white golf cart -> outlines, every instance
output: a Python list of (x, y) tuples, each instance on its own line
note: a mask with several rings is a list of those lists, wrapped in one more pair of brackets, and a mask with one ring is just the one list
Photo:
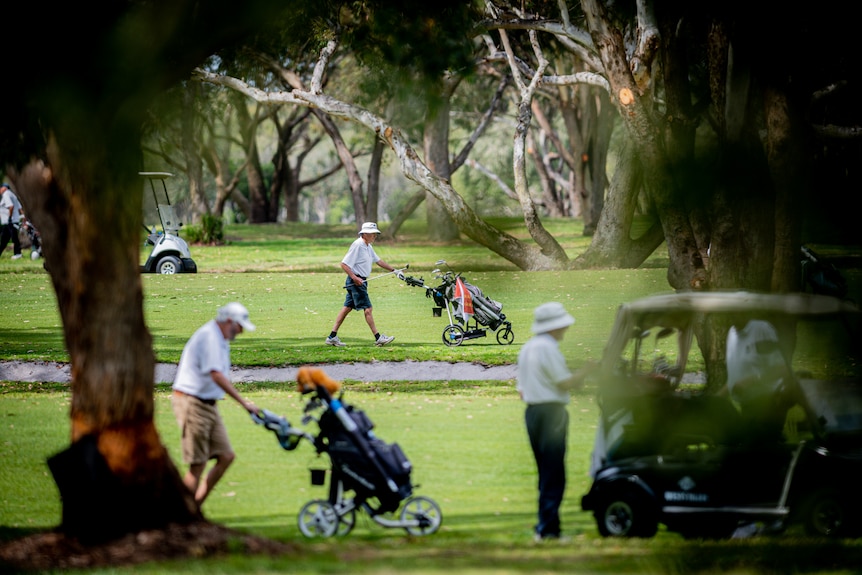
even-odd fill
[[(166, 172), (140, 172), (139, 174), (149, 180), (150, 185), (162, 228), (161, 233), (144, 226), (148, 233), (145, 244), (153, 246), (152, 250), (145, 263), (141, 265), (141, 273), (173, 274), (182, 273), (197, 273), (196, 263), (192, 260), (187, 242), (179, 237), (179, 230), (182, 226), (170, 201), (165, 180), (174, 175)], [(157, 194), (155, 181), (160, 181), (165, 197), (165, 203), (160, 203)]]

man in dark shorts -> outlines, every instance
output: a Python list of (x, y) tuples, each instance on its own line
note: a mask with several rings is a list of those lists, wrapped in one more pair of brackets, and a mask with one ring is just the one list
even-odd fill
[(371, 273), (373, 263), (390, 272), (396, 269), (378, 257), (372, 246), (380, 232), (375, 222), (365, 222), (359, 232), (359, 238), (354, 241), (341, 263), (341, 267), (347, 275), (345, 286), (347, 292), (343, 308), (338, 314), (330, 334), (324, 342), (328, 345), (341, 347), (346, 345), (338, 338), (337, 333), (341, 325), (349, 313), (354, 309), (363, 311), (365, 319), (375, 338), (375, 345), (383, 346), (393, 341), (394, 337), (378, 332), (373, 317), (372, 306), (367, 289), (367, 279)]

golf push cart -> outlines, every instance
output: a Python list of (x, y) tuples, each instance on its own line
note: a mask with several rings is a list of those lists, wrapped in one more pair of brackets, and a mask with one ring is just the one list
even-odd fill
[[(485, 295), (480, 288), (464, 280), (461, 274), (449, 269), (443, 272), (438, 268), (431, 271), (439, 285), (427, 285), (422, 277), (416, 278), (408, 276), (402, 278), (408, 285), (425, 289), (426, 297), (432, 300), (435, 306), (432, 311), (434, 317), (441, 317), (445, 308), (449, 324), (443, 329), (442, 340), (446, 346), (458, 346), (467, 340), (486, 337), (488, 329), (496, 333), (496, 339), (499, 345), (510, 345), (514, 340), (514, 334), (511, 323), (502, 311), (503, 304)], [(436, 262), (436, 266), (448, 265), (446, 261), (441, 259)]]
[[(147, 246), (152, 246), (152, 250), (145, 263), (141, 265), (141, 273), (175, 274), (180, 273), (197, 273), (197, 267), (190, 255), (190, 251), (186, 241), (179, 237), (179, 230), (182, 225), (178, 218), (175, 210), (170, 201), (165, 180), (174, 175), (166, 172), (140, 172), (140, 175), (148, 179), (162, 228), (161, 232), (143, 226), (148, 233), (145, 242)], [(157, 193), (155, 181), (159, 181), (164, 195), (165, 203), (160, 203)]]
[(267, 410), (252, 415), (252, 420), (275, 434), (283, 450), (293, 451), (304, 439), (313, 444), (318, 455), (327, 455), (330, 469), (323, 467), (311, 470), (311, 485), (325, 486), (327, 475), (330, 479), (328, 498), (318, 498), (307, 502), (300, 510), (297, 519), (299, 530), (306, 537), (346, 536), (353, 530), (360, 512), (367, 514), (375, 523), (383, 527), (404, 529), (410, 535), (420, 536), (437, 533), (442, 521), (440, 506), (431, 498), (413, 493), (418, 487), (411, 479), (413, 466), (397, 443), (387, 443), (376, 435), (373, 423), (364, 411), (343, 401), (341, 382), (329, 378), (321, 369), (304, 366), (299, 369), (296, 379), (299, 392), (310, 397), (304, 409), (303, 425), (315, 422), (318, 429), (317, 435), (291, 425), (285, 418)]
[[(819, 537), (859, 536), (862, 532), (862, 384), (862, 312), (853, 304), (830, 296), (807, 294), (760, 294), (745, 292), (672, 293), (644, 298), (621, 306), (603, 355), (597, 389), (600, 412), (590, 470), (593, 483), (580, 502), (583, 510), (592, 512), (601, 536), (652, 537), (661, 525), (688, 538), (720, 538), (783, 533), (792, 527)], [(746, 387), (743, 382), (764, 382), (763, 373), (773, 373), (766, 386)], [(701, 352), (702, 343), (712, 341), (714, 353)]]

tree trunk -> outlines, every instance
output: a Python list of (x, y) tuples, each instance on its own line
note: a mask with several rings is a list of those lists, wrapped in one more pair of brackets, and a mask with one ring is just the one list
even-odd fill
[(182, 149), (189, 185), (191, 223), (200, 223), (202, 215), (210, 213), (210, 207), (203, 188), (203, 165), (201, 157), (201, 151), (197, 136), (200, 132), (197, 126), (197, 109), (195, 101), (200, 88), (189, 82), (182, 91), (183, 104), (182, 109)]
[[(448, 86), (441, 90), (440, 98), (434, 98), (427, 108), (423, 135), (425, 159), (425, 164), (435, 175), (448, 182), (450, 178), (449, 135), (450, 112), (452, 87)], [(446, 211), (445, 207), (429, 191), (425, 196), (426, 217), (429, 240), (435, 242), (450, 242), (458, 239), (459, 231), (453, 220)]]
[(246, 175), (250, 208), (250, 223), (264, 223), (272, 221), (270, 217), (268, 195), (256, 141), (256, 133), (259, 122), (248, 113), (247, 104), (242, 98), (236, 98), (234, 108), (237, 112), (238, 128), (247, 160)]
[(799, 116), (785, 92), (768, 87), (764, 95), (767, 130), (767, 152), (771, 179), (776, 189), (775, 228), (775, 248), (771, 291), (778, 293), (801, 290), (800, 250), (801, 242), (801, 222), (798, 212), (804, 192), (808, 188), (809, 180), (804, 153), (803, 138), (798, 127)]
[(590, 245), (573, 263), (574, 268), (587, 268), (599, 266), (617, 268), (635, 268), (641, 265), (646, 259), (664, 240), (664, 233), (659, 223), (655, 222), (648, 230), (637, 238), (632, 238), (631, 233), (637, 200), (643, 181), (640, 167), (634, 156), (634, 145), (628, 144), (623, 147), (606, 202)]
[(661, 127), (654, 121), (650, 108), (651, 102), (635, 81), (629, 65), (624, 38), (620, 30), (611, 27), (604, 6), (596, 0), (583, 0), (583, 5), (594, 43), (598, 48), (610, 86), (628, 135), (636, 146), (638, 159), (644, 171), (644, 185), (655, 205), (663, 227), (669, 256), (668, 283), (676, 289), (699, 289), (705, 286), (705, 272), (695, 238), (682, 202), (682, 193), (670, 170), (670, 162)]
[[(159, 438), (154, 423), (153, 381), (154, 359), (151, 336), (144, 323), (142, 284), (137, 261), (143, 183), (137, 175), (139, 163), (113, 153), (114, 148), (134, 149), (136, 132), (133, 128), (104, 146), (97, 137), (65, 147), (52, 138), (44, 161), (35, 159), (23, 168), (16, 182), (43, 237), (45, 262), (55, 290), (71, 365), (71, 448), (51, 459), (51, 468), (63, 499), (62, 530), (86, 540), (99, 540), (130, 532), (200, 518), (197, 508)], [(112, 239), (105, 243), (103, 233), (106, 222), (110, 222)]]
[(587, 189), (588, 209), (584, 208), (584, 235), (591, 235), (590, 228), (596, 226), (604, 209), (605, 201), (605, 193), (608, 187), (607, 168), (608, 153), (614, 128), (616, 124), (617, 114), (606, 91), (585, 86), (580, 90), (587, 93), (586, 97), (592, 102), (597, 102), (599, 109), (593, 122), (594, 127), (584, 163), (586, 164), (586, 172), (589, 176), (590, 184)]
[(369, 221), (379, 221), (380, 171), (381, 173), (383, 155), (385, 150), (385, 144), (378, 138), (374, 135), (371, 158), (369, 164), (367, 180), (367, 189), (366, 216)]
[(366, 199), (363, 190), (363, 182), (352, 153), (342, 136), (339, 129), (329, 116), (323, 111), (313, 108), (312, 112), (320, 122), (333, 144), (347, 176), (354, 208), (357, 229), (368, 220)]

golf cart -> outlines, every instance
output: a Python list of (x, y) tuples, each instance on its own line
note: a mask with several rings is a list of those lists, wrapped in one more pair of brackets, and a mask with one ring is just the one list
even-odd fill
[[(590, 469), (592, 485), (581, 501), (582, 509), (592, 512), (601, 536), (652, 537), (661, 525), (686, 537), (720, 538), (756, 534), (777, 534), (794, 527), (814, 536), (842, 537), (862, 535), (862, 492), (858, 484), (862, 469), (862, 313), (854, 304), (828, 296), (807, 294), (772, 295), (743, 292), (668, 293), (621, 305), (602, 359), (598, 392), (600, 415)], [(784, 366), (767, 396), (763, 419), (744, 417), (758, 411), (746, 411), (727, 384), (742, 352), (733, 352), (734, 361), (725, 358), (725, 339), (742, 338), (736, 326), (761, 325), (774, 325), (774, 347), (765, 339), (744, 347), (753, 358), (775, 353)], [(699, 345), (711, 338), (719, 354), (702, 354)], [(772, 435), (761, 424), (778, 413)]]
[[(165, 180), (174, 175), (166, 172), (140, 172), (140, 175), (148, 179), (162, 228), (161, 232), (143, 226), (147, 230), (146, 245), (153, 247), (145, 263), (141, 265), (141, 273), (175, 274), (180, 273), (197, 273), (196, 263), (192, 260), (187, 242), (178, 236), (181, 225), (174, 209), (170, 202)], [(159, 181), (164, 193), (165, 203), (160, 203), (157, 194), (155, 181)]]

